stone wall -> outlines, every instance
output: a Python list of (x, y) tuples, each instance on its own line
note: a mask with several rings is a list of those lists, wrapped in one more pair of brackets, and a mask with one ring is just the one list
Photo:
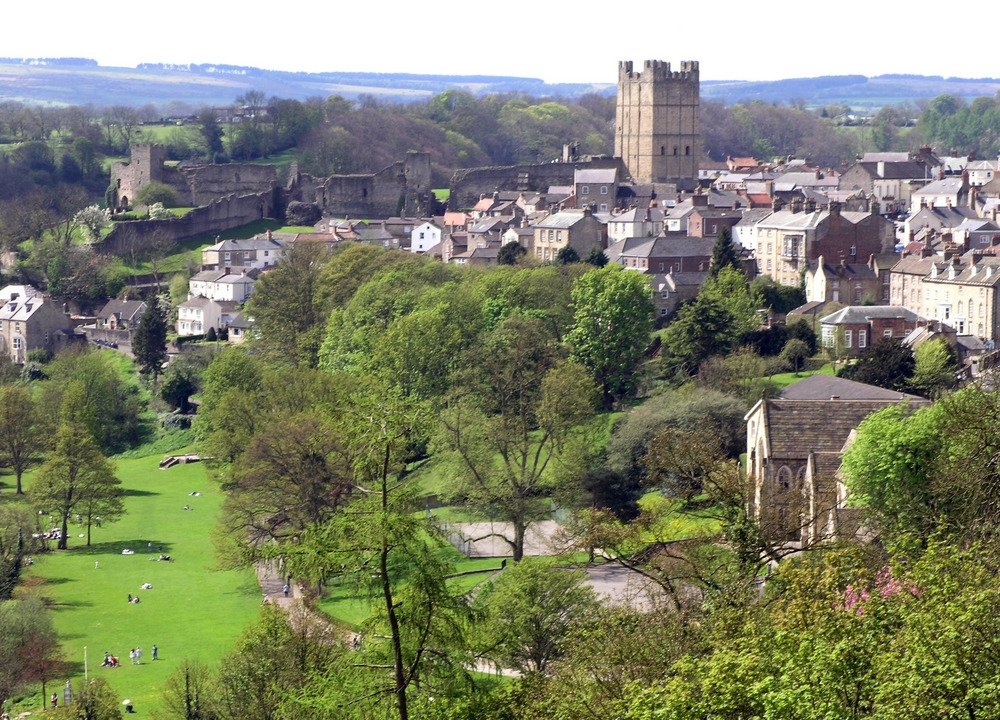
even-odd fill
[(373, 174), (335, 175), (327, 178), (319, 178), (298, 172), (294, 167), (290, 173), (288, 188), (288, 199), (317, 204), (326, 215), (357, 218), (385, 218), (398, 215), (413, 216), (424, 215), (431, 211), (430, 163), (428, 153), (409, 151), (405, 160), (393, 164)]
[(182, 217), (163, 220), (146, 220), (115, 223), (114, 230), (94, 249), (100, 253), (119, 255), (126, 255), (133, 251), (141, 252), (150, 247), (154, 241), (177, 242), (202, 235), (217, 233), (273, 216), (274, 192), (268, 192), (240, 196), (232, 195), (212, 201), (208, 205), (194, 209)]
[(483, 194), (488, 196), (497, 191), (544, 192), (552, 185), (573, 186), (575, 170), (615, 167), (621, 167), (620, 160), (613, 158), (596, 158), (588, 161), (561, 163), (550, 163), (534, 165), (483, 167), (459, 170), (453, 175), (450, 189), (449, 210), (456, 210), (473, 207)]

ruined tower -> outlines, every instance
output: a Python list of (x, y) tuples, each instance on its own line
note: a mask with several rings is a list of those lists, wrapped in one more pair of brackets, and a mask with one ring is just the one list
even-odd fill
[(642, 72), (635, 72), (631, 61), (620, 62), (617, 92), (615, 155), (620, 157), (637, 183), (677, 183), (680, 189), (693, 189), (697, 183), (699, 158), (701, 154), (699, 65), (697, 61), (681, 62), (680, 71), (672, 72), (669, 62), (646, 60)]

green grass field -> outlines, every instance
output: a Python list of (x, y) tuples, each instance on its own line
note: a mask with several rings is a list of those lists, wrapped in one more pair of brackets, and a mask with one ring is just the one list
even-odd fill
[[(118, 460), (118, 473), (127, 491), (127, 514), (118, 522), (93, 530), (93, 544), (89, 549), (77, 535), (84, 529), (73, 525), (68, 551), (39, 554), (27, 577), (28, 591), (41, 593), (51, 601), (55, 626), (61, 638), (66, 659), (73, 663), (73, 687), (81, 688), (84, 680), (84, 647), (88, 652), (90, 677), (106, 677), (121, 697), (132, 699), (139, 714), (147, 714), (160, 706), (163, 683), (186, 657), (214, 665), (231, 648), (245, 625), (255, 619), (262, 595), (251, 571), (217, 571), (209, 537), (222, 499), (216, 485), (208, 479), (203, 464), (180, 465), (165, 471), (158, 470), (159, 455), (144, 458)], [(120, 669), (99, 668), (105, 651), (118, 656), (124, 665)], [(143, 649), (143, 665), (134, 668), (129, 662), (129, 649), (139, 646)], [(156, 562), (160, 545), (174, 562)], [(127, 604), (128, 593), (141, 597), (141, 604)], [(152, 644), (158, 645), (160, 660), (152, 662)], [(134, 550), (135, 555), (121, 555), (125, 548)], [(143, 583), (152, 583), (152, 590), (141, 590)], [(195, 491), (203, 494), (197, 498), (188, 494)]]
[(835, 370), (833, 364), (828, 362), (822, 365), (818, 370), (806, 371), (802, 371), (798, 374), (790, 372), (773, 375), (770, 379), (773, 381), (779, 390), (813, 375), (818, 374), (835, 375)]

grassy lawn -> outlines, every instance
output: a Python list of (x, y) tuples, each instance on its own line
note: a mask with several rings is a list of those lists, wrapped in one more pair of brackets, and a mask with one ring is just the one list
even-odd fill
[(818, 370), (802, 371), (798, 374), (790, 372), (773, 375), (770, 379), (775, 383), (779, 390), (782, 390), (788, 386), (813, 375), (818, 374), (835, 375), (835, 370), (833, 364), (828, 362), (822, 365)]
[[(252, 571), (217, 571), (208, 532), (214, 526), (222, 495), (201, 464), (180, 465), (165, 471), (158, 470), (159, 454), (142, 459), (118, 459), (118, 474), (127, 490), (127, 514), (118, 522), (93, 529), (93, 544), (89, 549), (77, 535), (83, 530), (73, 525), (70, 550), (39, 555), (27, 578), (31, 590), (50, 598), (66, 658), (74, 664), (72, 678), (75, 688), (82, 688), (84, 648), (88, 651), (90, 676), (107, 678), (122, 698), (131, 698), (140, 714), (148, 714), (160, 707), (160, 694), (166, 679), (186, 657), (214, 665), (232, 646), (244, 626), (255, 618), (262, 597)], [(105, 650), (119, 657), (125, 665), (117, 669), (99, 668)], [(129, 649), (138, 646), (144, 650), (140, 668), (129, 665)], [(155, 562), (160, 545), (175, 561)], [(141, 604), (127, 604), (128, 593), (142, 597)], [(152, 644), (158, 645), (160, 660), (152, 663)], [(152, 590), (141, 590), (142, 583), (152, 583)], [(121, 555), (126, 548), (136, 551), (134, 555)], [(146, 549), (151, 541), (153, 554)]]
[(450, 188), (444, 188), (442, 189), (436, 189), (432, 190), (433, 193), (436, 199), (441, 202), (447, 202), (450, 197)]

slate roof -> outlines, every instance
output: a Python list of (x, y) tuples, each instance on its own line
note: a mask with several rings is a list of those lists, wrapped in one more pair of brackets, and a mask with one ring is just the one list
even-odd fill
[(138, 321), (138, 318), (146, 311), (146, 303), (138, 300), (132, 300), (112, 299), (98, 312), (97, 317), (102, 320), (106, 320), (113, 316), (129, 321)]
[(918, 322), (922, 317), (910, 309), (900, 306), (884, 306), (850, 306), (820, 319), (821, 323), (830, 325), (851, 324), (860, 324), (865, 323), (872, 319), (889, 319), (902, 318), (909, 322)]
[(816, 374), (786, 387), (778, 397), (783, 400), (830, 400), (834, 395), (843, 400), (872, 400), (897, 402), (903, 399), (923, 400), (917, 396), (907, 394), (824, 374)]
[[(799, 400), (785, 399), (765, 400), (764, 410), (770, 443), (770, 456), (774, 458), (787, 457), (802, 458), (811, 453), (828, 453), (837, 454), (839, 468), (839, 455), (852, 431), (870, 414), (900, 402), (898, 395), (893, 399), (869, 399), (853, 400), (847, 399)], [(930, 404), (926, 400), (906, 397), (909, 407)]]
[(576, 184), (611, 184), (615, 183), (617, 175), (617, 170), (613, 168), (599, 169), (584, 169), (576, 170), (574, 179)]

